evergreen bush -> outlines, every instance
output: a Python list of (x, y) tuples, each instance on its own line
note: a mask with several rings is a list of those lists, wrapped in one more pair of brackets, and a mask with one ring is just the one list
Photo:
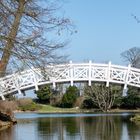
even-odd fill
[(47, 85), (43, 87), (37, 91), (36, 90), (37, 97), (39, 100), (39, 102), (42, 102), (45, 103), (43, 102), (48, 103), (50, 102), (50, 99), (52, 95), (52, 91), (50, 87), (50, 85)]
[(79, 92), (78, 88), (75, 86), (69, 86), (67, 89), (65, 94), (63, 95), (61, 103), (61, 107), (65, 108), (69, 108), (73, 107), (74, 104), (78, 96)]
[(130, 94), (127, 96), (122, 98), (121, 108), (132, 109), (140, 108), (140, 97), (134, 94)]

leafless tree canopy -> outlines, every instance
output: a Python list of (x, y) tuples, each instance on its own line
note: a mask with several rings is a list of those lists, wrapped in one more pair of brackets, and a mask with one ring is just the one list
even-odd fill
[(140, 68), (140, 48), (138, 47), (132, 47), (134, 48), (130, 48), (130, 49), (125, 51), (121, 53), (121, 57), (127, 62), (131, 64), (132, 67)]
[(1, 56), (0, 63), (0, 76), (4, 75), (8, 66), (14, 63), (15, 65), (25, 64), (29, 66), (35, 65), (39, 65), (43, 64), (43, 65), (57, 61), (62, 57), (55, 54), (55, 50), (65, 46), (65, 43), (59, 43), (49, 39), (53, 36), (53, 33), (57, 33), (58, 35), (65, 30), (73, 31), (72, 30), (72, 26), (71, 22), (68, 18), (62, 17), (57, 13), (60, 7), (58, 5), (60, 1), (52, 0), (0, 0), (0, 58)]
[(117, 97), (121, 95), (122, 91), (121, 86), (116, 86), (110, 85), (109, 87), (105, 87), (107, 86), (103, 83), (104, 84), (95, 84), (90, 86), (86, 86), (84, 92), (85, 90), (85, 96), (91, 98), (93, 101), (97, 106), (98, 107), (104, 112), (109, 111), (114, 104), (114, 102), (116, 98)]

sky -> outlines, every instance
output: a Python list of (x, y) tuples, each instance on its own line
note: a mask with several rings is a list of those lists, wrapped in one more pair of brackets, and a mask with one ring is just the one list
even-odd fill
[[(64, 54), (70, 54), (69, 59), (75, 62), (82, 62), (86, 61), (91, 60), (96, 63), (106, 63), (110, 60), (113, 64), (124, 65), (128, 65), (123, 60), (120, 55), (123, 52), (133, 47), (140, 47), (140, 23), (137, 22), (132, 15), (136, 15), (140, 20), (140, 0), (64, 0), (62, 13), (63, 11), (66, 17), (70, 18), (73, 22), (76, 27), (77, 33), (70, 36), (66, 37), (69, 41), (69, 43), (66, 48), (62, 50)], [(30, 97), (34, 96), (31, 91), (28, 92), (31, 94), (26, 94)]]
[(102, 63), (110, 61), (114, 64), (127, 65), (123, 60), (120, 55), (123, 52), (133, 47), (140, 47), (140, 23), (137, 22), (132, 15), (136, 15), (140, 20), (140, 0), (65, 0), (63, 5), (63, 9), (65, 12), (65, 16), (70, 18), (73, 22), (76, 27), (77, 33), (69, 37), (70, 41), (66, 48), (63, 52), (70, 55), (68, 58), (74, 62), (81, 62), (91, 60), (97, 63)]

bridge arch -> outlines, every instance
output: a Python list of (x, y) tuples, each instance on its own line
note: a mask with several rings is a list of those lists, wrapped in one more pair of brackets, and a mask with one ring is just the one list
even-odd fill
[(107, 64), (92, 63), (90, 60), (88, 63), (73, 63), (71, 62), (66, 64), (62, 64), (50, 66), (46, 67), (44, 71), (38, 68), (33, 68), (20, 72), (15, 73), (4, 77), (0, 78), (0, 95), (3, 100), (5, 100), (5, 95), (10, 94), (17, 93), (21, 94), (21, 90), (26, 90), (31, 88), (35, 88), (35, 90), (38, 90), (38, 86), (40, 86), (46, 84), (53, 84), (54, 89), (57, 83), (70, 82), (71, 86), (72, 85), (76, 82), (80, 81), (87, 81), (89, 86), (91, 86), (91, 82), (95, 81), (102, 82), (106, 82), (106, 86), (108, 87), (110, 82), (111, 83), (123, 84), (125, 89), (126, 89), (128, 85), (136, 87), (140, 87), (140, 69), (133, 68), (129, 64), (126, 68), (126, 66), (114, 65), (110, 62)]

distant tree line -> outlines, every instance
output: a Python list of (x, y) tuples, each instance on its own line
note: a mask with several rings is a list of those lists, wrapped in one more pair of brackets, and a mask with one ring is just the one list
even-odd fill
[(85, 84), (84, 90), (84, 94), (80, 96), (78, 87), (74, 86), (68, 86), (65, 93), (64, 94), (56, 93), (52, 90), (50, 85), (48, 85), (43, 87), (38, 91), (36, 91), (36, 92), (38, 99), (39, 102), (47, 104), (50, 104), (54, 106), (65, 108), (70, 108), (74, 107), (90, 109), (92, 108), (94, 109), (98, 109), (101, 111), (106, 112), (112, 109), (118, 108), (123, 109), (135, 109), (140, 108), (140, 98), (139, 89), (135, 88), (135, 90), (131, 87), (129, 87), (130, 89), (127, 94), (127, 96), (122, 96), (123, 92), (123, 90), (122, 86), (114, 85), (113, 84), (108, 87), (103, 83), (99, 83), (97, 84), (93, 84), (90, 86), (89, 86)]

